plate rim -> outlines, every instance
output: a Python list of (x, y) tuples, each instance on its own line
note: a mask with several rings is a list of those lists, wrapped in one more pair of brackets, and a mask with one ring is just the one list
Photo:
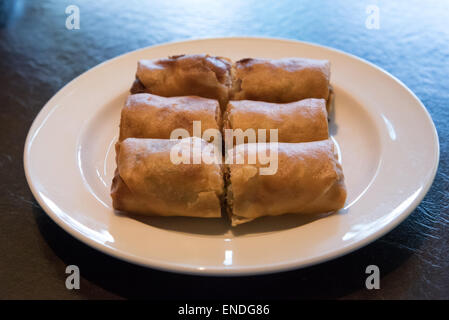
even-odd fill
[[(207, 37), (178, 40), (148, 46), (124, 53), (104, 61), (85, 71), (60, 88), (44, 105), (33, 120), (25, 140), (23, 162), (26, 180), (34, 197), (46, 214), (60, 227), (76, 239), (98, 251), (119, 259), (144, 267), (169, 272), (173, 272), (193, 275), (214, 276), (241, 276), (267, 274), (300, 269), (313, 265), (326, 262), (343, 256), (362, 248), (383, 236), (395, 228), (407, 218), (416, 208), (420, 204), (432, 185), (438, 169), (440, 156), (440, 144), (437, 130), (429, 112), (422, 102), (411, 89), (406, 86), (402, 81), (387, 71), (369, 61), (342, 50), (311, 42), (285, 38), (273, 37), (232, 37)], [(420, 192), (408, 206), (393, 220), (385, 226), (358, 241), (354, 242), (322, 255), (313, 257), (304, 263), (294, 260), (288, 263), (284, 262), (252, 266), (228, 267), (209, 267), (199, 268), (191, 265), (152, 260), (151, 263), (136, 256), (104, 244), (98, 243), (74, 229), (50, 209), (37, 191), (30, 176), (29, 161), (29, 151), (32, 141), (40, 126), (51, 113), (54, 108), (50, 108), (52, 102), (58, 98), (66, 88), (87, 74), (103, 65), (119, 59), (123, 56), (152, 48), (176, 44), (207, 41), (221, 41), (224, 40), (277, 41), (307, 45), (336, 52), (369, 65), (385, 75), (391, 78), (410, 94), (423, 110), (427, 120), (431, 126), (435, 151), (432, 172)]]

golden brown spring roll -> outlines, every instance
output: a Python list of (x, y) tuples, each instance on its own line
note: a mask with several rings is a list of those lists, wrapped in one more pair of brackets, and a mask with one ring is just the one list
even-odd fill
[(277, 141), (282, 142), (305, 142), (323, 140), (328, 139), (328, 124), (326, 107), (326, 103), (324, 99), (306, 99), (294, 102), (281, 104), (247, 100), (233, 101), (229, 101), (224, 117), (224, 129), (240, 129), (244, 131), (253, 129), (259, 143), (261, 137), (257, 136), (258, 129), (266, 129), (266, 141), (270, 141), (270, 129), (278, 129)]
[(230, 100), (257, 100), (269, 102), (282, 103), (292, 102), (308, 98), (329, 99), (330, 62), (326, 60), (318, 60), (298, 58), (268, 59), (257, 59), (247, 58), (236, 62), (233, 67), (233, 92)]
[(203, 147), (209, 144), (198, 138), (188, 138), (180, 140), (156, 139), (141, 139), (129, 138), (117, 144), (117, 167), (116, 174), (112, 182), (111, 193), (114, 208), (118, 210), (145, 215), (172, 216), (184, 216), (214, 218), (221, 217), (221, 200), (224, 186), (221, 165), (217, 164), (194, 163), (186, 164), (182, 163), (176, 164), (171, 160), (171, 152), (176, 145), (181, 151), (190, 150), (195, 140)]
[(146, 60), (139, 60), (136, 76), (136, 81), (131, 89), (131, 93), (136, 93), (145, 92), (167, 97), (174, 96), (187, 96), (194, 95), (219, 100), (221, 104), (224, 108), (228, 100), (229, 92), (232, 83), (231, 74), (231, 63), (229, 59), (220, 57), (215, 57), (204, 54), (196, 55), (183, 55), (173, 56), (166, 59)]
[(172, 132), (176, 129), (184, 129), (188, 131), (190, 136), (194, 136), (193, 129), (193, 121), (201, 121), (201, 134), (208, 129), (213, 129), (220, 130), (221, 126), (221, 114), (218, 102), (215, 100), (193, 96), (177, 97), (172, 97), (168, 98), (150, 94), (138, 94), (130, 95), (121, 113), (120, 132), (119, 141), (132, 137), (139, 138), (169, 139)]
[[(227, 189), (227, 203), (232, 225), (237, 225), (262, 216), (274, 216), (289, 213), (305, 214), (318, 213), (325, 213), (335, 211), (343, 207), (346, 199), (346, 191), (342, 169), (334, 152), (334, 143), (330, 140), (302, 143), (277, 143), (277, 168), (271, 163), (271, 167), (278, 170), (262, 174), (261, 167), (267, 168), (268, 164), (262, 165), (258, 156), (256, 164), (249, 164), (250, 156), (255, 156), (258, 151), (275, 158), (276, 148), (274, 144), (242, 144), (235, 147), (234, 159), (233, 164), (228, 164), (229, 183)], [(245, 163), (238, 164), (239, 159)]]

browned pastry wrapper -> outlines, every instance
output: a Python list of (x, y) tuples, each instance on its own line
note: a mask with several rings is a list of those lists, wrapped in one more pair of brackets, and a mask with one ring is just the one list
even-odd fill
[(117, 144), (117, 167), (116, 174), (113, 180), (111, 190), (111, 196), (113, 200), (113, 207), (118, 210), (138, 214), (164, 216), (183, 216), (213, 218), (221, 218), (221, 200), (224, 186), (221, 164), (181, 164), (174, 164), (170, 158), (170, 153), (173, 147), (181, 143), (182, 148), (190, 148), (194, 140), (198, 139), (203, 146), (208, 143), (198, 138), (188, 138), (181, 140), (155, 139), (141, 139), (129, 138)]
[(210, 99), (193, 96), (173, 97), (168, 98), (150, 94), (144, 93), (129, 96), (121, 113), (120, 132), (119, 141), (132, 137), (137, 138), (169, 139), (172, 132), (176, 129), (184, 129), (188, 131), (190, 136), (193, 136), (193, 121), (201, 121), (201, 133), (208, 129), (215, 129), (220, 130), (221, 126), (221, 113), (218, 101)]
[(224, 108), (229, 98), (229, 90), (232, 84), (231, 73), (231, 63), (229, 59), (220, 57), (215, 57), (204, 54), (196, 55), (183, 55), (173, 56), (165, 59), (147, 60), (139, 60), (136, 76), (136, 80), (131, 89), (131, 93), (145, 92), (167, 97), (178, 96), (189, 96), (193, 95), (218, 100)]
[(231, 96), (231, 100), (257, 100), (269, 102), (282, 103), (292, 102), (308, 98), (328, 99), (330, 87), (329, 83), (330, 75), (330, 63), (326, 60), (319, 60), (299, 58), (267, 59), (257, 59), (247, 58), (236, 62), (233, 67), (233, 88)]
[[(271, 175), (261, 175), (259, 169), (268, 165), (261, 165), (258, 158), (257, 164), (248, 164), (248, 158), (259, 150), (270, 152), (277, 152), (274, 146), (266, 143), (266, 148), (258, 145), (256, 150), (256, 144), (241, 144), (234, 148), (235, 159), (233, 163), (228, 165), (229, 181), (227, 191), (227, 200), (228, 210), (233, 225), (244, 223), (263, 216), (274, 216), (287, 213), (306, 214), (325, 213), (335, 211), (343, 207), (346, 199), (346, 191), (342, 169), (334, 152), (334, 143), (330, 140), (302, 143), (278, 143), (278, 165), (276, 173)], [(244, 164), (237, 164), (237, 158), (244, 159)]]
[[(282, 104), (248, 100), (232, 101), (229, 102), (224, 116), (224, 129), (240, 129), (244, 131), (253, 129), (257, 135), (258, 129), (266, 129), (266, 141), (270, 141), (270, 129), (278, 129), (278, 142), (305, 142), (323, 140), (328, 138), (328, 124), (326, 106), (326, 101), (323, 99), (306, 99), (294, 102)], [(261, 137), (257, 137), (259, 142)]]

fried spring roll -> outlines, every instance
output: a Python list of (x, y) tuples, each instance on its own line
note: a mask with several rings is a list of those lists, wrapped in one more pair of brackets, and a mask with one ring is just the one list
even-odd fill
[(112, 182), (111, 193), (114, 208), (118, 210), (145, 215), (172, 216), (189, 216), (194, 217), (217, 218), (221, 217), (221, 202), (224, 186), (221, 165), (217, 164), (192, 164), (174, 163), (171, 158), (171, 151), (174, 146), (178, 146), (182, 150), (191, 150), (195, 139), (203, 146), (208, 145), (205, 141), (198, 138), (188, 138), (180, 140), (152, 139), (141, 139), (129, 138), (117, 144), (117, 167), (116, 174)]
[[(228, 165), (229, 183), (227, 189), (227, 202), (229, 215), (234, 226), (264, 216), (274, 216), (289, 213), (303, 214), (324, 213), (335, 211), (343, 207), (346, 199), (346, 191), (342, 169), (334, 152), (334, 144), (330, 139), (316, 142), (298, 143), (277, 143), (277, 149), (274, 144), (242, 144), (234, 147), (234, 163)], [(255, 164), (249, 164), (248, 160), (258, 152), (274, 155), (277, 150), (277, 169), (274, 174), (261, 174), (260, 168), (267, 166), (261, 165), (259, 157)], [(239, 165), (239, 160), (244, 162)]]
[(269, 102), (282, 103), (292, 102), (308, 98), (315, 98), (328, 100), (330, 89), (329, 81), (330, 75), (330, 63), (326, 60), (318, 60), (298, 58), (268, 59), (257, 59), (247, 58), (236, 62), (233, 67), (233, 92), (230, 100), (257, 100)]
[(306, 99), (296, 102), (281, 104), (247, 100), (233, 101), (229, 101), (224, 117), (224, 129), (240, 129), (244, 131), (253, 129), (259, 142), (261, 137), (257, 136), (258, 129), (266, 129), (266, 141), (270, 141), (270, 129), (277, 129), (277, 141), (282, 142), (305, 142), (323, 140), (328, 139), (328, 123), (327, 118), (326, 103), (324, 99)]
[(119, 141), (132, 137), (137, 138), (170, 139), (171, 133), (176, 129), (184, 129), (188, 131), (190, 136), (194, 136), (193, 129), (193, 121), (201, 121), (201, 133), (208, 129), (213, 129), (220, 130), (221, 126), (221, 116), (219, 103), (215, 100), (193, 96), (179, 97), (173, 97), (169, 98), (145, 93), (141, 94), (130, 95), (121, 113), (120, 132)]
[(229, 59), (220, 57), (215, 57), (203, 54), (197, 55), (183, 55), (173, 56), (166, 59), (144, 60), (139, 60), (136, 76), (136, 80), (131, 89), (131, 93), (138, 93), (145, 92), (167, 97), (176, 96), (188, 96), (193, 95), (213, 99), (217, 99), (224, 108), (228, 100), (229, 92), (232, 83), (231, 74), (231, 63)]

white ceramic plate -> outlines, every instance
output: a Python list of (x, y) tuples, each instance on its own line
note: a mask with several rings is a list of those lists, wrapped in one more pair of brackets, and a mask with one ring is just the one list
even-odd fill
[[(297, 41), (257, 38), (224, 38), (199, 40), (165, 44), (134, 51), (105, 62), (86, 72), (66, 85), (46, 104), (33, 123), (25, 144), (24, 163), (27, 180), (37, 201), (54, 221), (73, 236), (99, 250), (127, 261), (154, 268), (187, 273), (225, 275), (266, 273), (302, 267), (335, 258), (361, 247), (381, 236), (403, 221), (420, 202), (428, 190), (435, 176), (439, 157), (438, 137), (433, 123), (425, 108), (413, 93), (394, 77), (370, 63), (337, 50)], [(331, 82), (336, 92), (335, 111), (332, 116), (331, 133), (339, 148), (348, 191), (347, 206), (337, 214), (314, 219), (291, 215), (273, 218), (263, 218), (236, 228), (230, 228), (224, 221), (189, 218), (157, 218), (135, 219), (114, 213), (109, 194), (110, 185), (115, 167), (113, 146), (117, 138), (120, 112), (134, 77), (138, 59), (160, 58), (181, 53), (206, 53), (238, 59), (246, 57), (260, 57), (275, 58), (295, 56), (331, 60)]]

